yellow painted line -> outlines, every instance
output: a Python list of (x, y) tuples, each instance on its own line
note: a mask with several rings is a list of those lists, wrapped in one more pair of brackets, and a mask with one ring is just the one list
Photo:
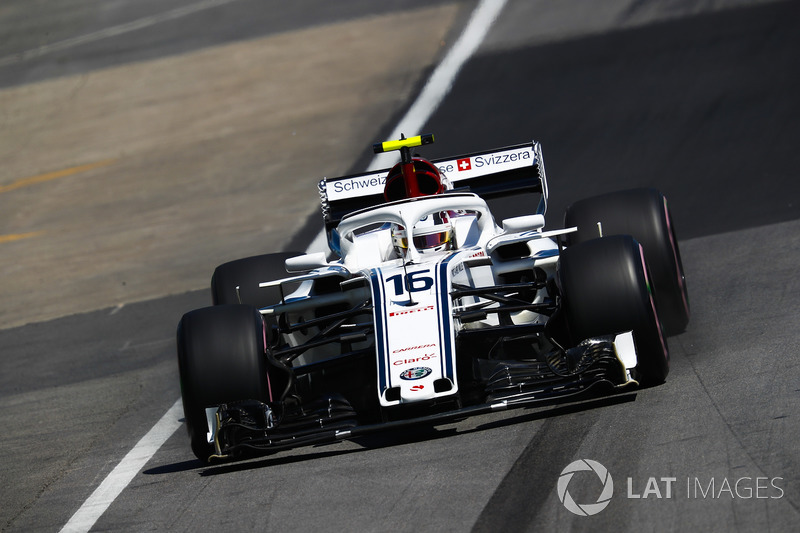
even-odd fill
[(115, 158), (96, 162), (38, 175), (20, 179), (7, 185), (0, 185), (0, 194), (25, 187), (84, 172), (97, 168), (108, 166), (115, 163)]
[(45, 232), (39, 231), (33, 232), (18, 234), (0, 235), (0, 244), (1, 244), (38, 236)]

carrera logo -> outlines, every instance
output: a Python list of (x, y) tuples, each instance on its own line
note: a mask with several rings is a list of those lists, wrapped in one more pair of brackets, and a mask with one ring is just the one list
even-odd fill
[(399, 374), (400, 379), (407, 380), (417, 380), (425, 378), (433, 372), (431, 368), (425, 367), (416, 367), (405, 370)]
[(421, 308), (403, 311), (391, 312), (389, 313), (389, 317), (393, 317), (427, 311), (434, 310), (434, 306), (432, 305), (421, 307)]
[(459, 171), (465, 171), (469, 170), (473, 167), (472, 166), (470, 158), (467, 158), (463, 159), (458, 159), (457, 162), (457, 166)]
[(420, 349), (435, 348), (437, 344), (433, 343), (432, 344), (428, 344), (397, 349), (393, 350), (392, 353), (401, 353), (415, 350)]

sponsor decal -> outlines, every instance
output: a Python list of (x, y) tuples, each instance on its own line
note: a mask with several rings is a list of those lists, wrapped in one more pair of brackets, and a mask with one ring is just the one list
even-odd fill
[(520, 168), (531, 165), (535, 160), (535, 155), (532, 147), (522, 147), (517, 149), (471, 156), (463, 158), (450, 160), (439, 164), (440, 169), (446, 172), (453, 172), (451, 179), (457, 181), (469, 179), (487, 174)]
[(359, 178), (353, 178), (349, 180), (337, 181), (333, 182), (333, 191), (336, 193), (344, 193), (384, 186), (386, 179), (386, 175), (372, 175)]
[(425, 378), (433, 372), (431, 368), (425, 367), (415, 367), (413, 368), (407, 369), (400, 373), (400, 378), (408, 381), (413, 380), (417, 380)]
[(418, 385), (415, 385), (411, 387), (410, 388), (411, 391), (420, 391), (424, 389), (424, 385), (420, 385), (422, 384)]
[(500, 165), (531, 159), (532, 155), (529, 149), (518, 151), (487, 155), (474, 157), (473, 167), (480, 168), (486, 166)]
[(434, 359), (438, 357), (434, 352), (430, 354), (426, 354), (420, 357), (397, 360), (392, 363), (394, 366), (398, 366), (406, 364), (411, 364), (428, 361)]
[(420, 349), (435, 348), (437, 345), (434, 343), (427, 344), (402, 348), (396, 349), (391, 352), (393, 353), (400, 353), (412, 351)]
[(400, 311), (390, 312), (388, 316), (393, 317), (402, 315), (406, 315), (414, 313), (427, 311), (434, 310), (434, 305), (430, 305), (418, 308)]
[[(534, 157), (532, 146), (515, 150), (479, 155), (436, 163), (438, 169), (445, 174), (455, 173), (453, 180), (468, 179), (474, 176), (484, 175), (488, 173), (517, 168), (530, 164)], [(336, 178), (328, 180), (327, 192), (329, 200), (339, 200), (381, 193), (386, 182), (387, 172), (382, 171), (344, 179)]]
[(340, 178), (327, 180), (326, 192), (329, 200), (335, 201), (349, 198), (353, 198), (375, 194), (381, 194), (383, 190), (388, 172), (377, 172), (369, 174), (347, 178)]

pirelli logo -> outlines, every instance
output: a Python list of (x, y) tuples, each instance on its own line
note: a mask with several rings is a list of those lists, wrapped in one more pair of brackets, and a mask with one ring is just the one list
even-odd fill
[(419, 308), (406, 310), (402, 311), (390, 312), (389, 317), (401, 316), (402, 315), (407, 315), (421, 312), (434, 310), (433, 304), (428, 306), (421, 307)]

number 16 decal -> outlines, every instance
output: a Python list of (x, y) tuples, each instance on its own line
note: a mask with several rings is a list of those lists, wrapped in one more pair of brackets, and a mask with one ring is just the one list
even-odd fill
[(434, 281), (432, 277), (426, 274), (430, 270), (423, 270), (412, 272), (406, 275), (399, 274), (386, 278), (387, 283), (392, 281), (396, 296), (401, 296), (406, 290), (409, 292), (417, 292), (429, 290), (434, 285)]

